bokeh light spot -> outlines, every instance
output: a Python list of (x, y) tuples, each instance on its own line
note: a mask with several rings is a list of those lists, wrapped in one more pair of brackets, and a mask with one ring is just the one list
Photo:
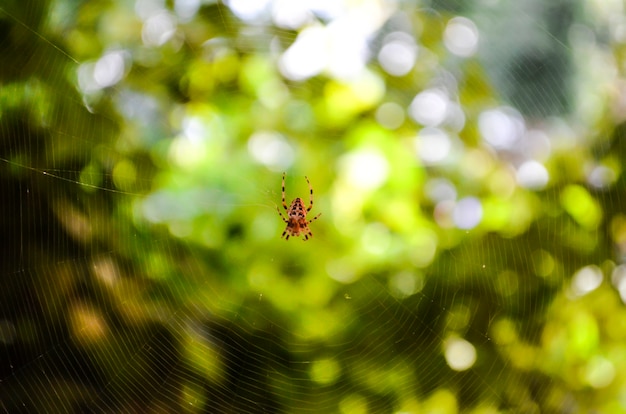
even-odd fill
[(386, 72), (394, 76), (403, 76), (410, 72), (414, 64), (417, 57), (417, 53), (418, 49), (412, 37), (405, 33), (399, 32), (389, 34), (385, 38), (385, 43), (379, 52), (378, 57), (378, 61)]
[(241, 19), (247, 21), (257, 21), (269, 14), (269, 6), (272, 0), (226, 0), (226, 3), (235, 15)]
[(614, 183), (617, 177), (616, 173), (611, 169), (602, 165), (600, 165), (593, 168), (588, 175), (587, 179), (589, 183), (596, 188), (605, 188), (609, 186)]
[(445, 351), (444, 353), (447, 364), (455, 371), (464, 371), (472, 367), (476, 361), (477, 356), (475, 347), (469, 342), (461, 338), (451, 338), (445, 342)]
[(101, 340), (107, 335), (109, 330), (106, 321), (101, 312), (98, 308), (86, 303), (76, 302), (70, 308), (70, 323), (73, 336), (77, 342), (88, 343), (96, 343)]
[(438, 89), (430, 89), (419, 93), (413, 100), (409, 108), (409, 113), (413, 119), (422, 125), (427, 126), (436, 126), (442, 123), (446, 117), (448, 109), (448, 98), (444, 92)]
[(404, 122), (405, 118), (404, 111), (402, 107), (396, 103), (392, 102), (386, 102), (379, 106), (375, 114), (376, 119), (379, 124), (384, 127), (391, 130), (396, 129), (401, 126)]
[(319, 384), (326, 385), (334, 383), (340, 374), (341, 372), (340, 366), (336, 360), (331, 358), (327, 358), (314, 361), (311, 367), (310, 376), (313, 381)]
[(142, 39), (145, 45), (155, 47), (161, 46), (171, 39), (175, 33), (177, 26), (176, 17), (165, 10), (161, 10), (148, 18), (144, 23), (142, 31)]
[(93, 77), (96, 83), (102, 88), (112, 86), (119, 82), (123, 77), (125, 69), (125, 53), (121, 51), (113, 51), (105, 54), (96, 62), (93, 73)]
[(603, 388), (611, 384), (615, 377), (616, 371), (614, 364), (608, 359), (601, 356), (593, 356), (588, 362), (584, 373), (586, 382), (593, 388)]
[(368, 404), (366, 399), (362, 396), (358, 394), (351, 394), (343, 398), (339, 403), (339, 409), (341, 414), (368, 414)]
[(407, 271), (402, 271), (392, 276), (389, 280), (389, 287), (391, 294), (398, 299), (402, 299), (419, 292), (424, 288), (424, 280), (423, 275)]
[(541, 163), (531, 160), (523, 163), (517, 170), (516, 178), (519, 185), (526, 188), (536, 190), (543, 189), (547, 184), (549, 180), (549, 175), (547, 170)]
[(174, 9), (177, 15), (182, 22), (187, 22), (191, 20), (195, 16), (199, 9), (201, 5), (201, 0), (175, 0), (174, 5)]
[(326, 29), (321, 26), (317, 25), (306, 28), (300, 32), (296, 40), (282, 55), (279, 62), (279, 68), (282, 74), (289, 79), (297, 81), (307, 79), (320, 73), (327, 66), (327, 44)]
[(517, 110), (508, 107), (484, 111), (479, 117), (479, 129), (482, 136), (490, 145), (497, 149), (511, 149), (518, 141), (522, 136), (525, 130), (525, 124), (523, 119)]
[(418, 134), (414, 141), (414, 146), (419, 157), (426, 164), (436, 164), (444, 161), (451, 151), (452, 145), (451, 139), (446, 132), (438, 128), (429, 127), (421, 130)]
[(307, 6), (305, 2), (289, 0), (274, 0), (272, 8), (272, 17), (275, 24), (280, 27), (288, 29), (298, 29), (302, 27), (313, 20), (314, 16)]
[(447, 25), (444, 32), (444, 43), (448, 50), (457, 56), (466, 57), (472, 56), (476, 51), (478, 47), (479, 33), (477, 28), (473, 21), (464, 17), (455, 17), (450, 20)]
[(575, 296), (582, 296), (598, 288), (601, 284), (603, 280), (603, 275), (601, 269), (593, 264), (582, 268), (575, 273), (572, 280), (572, 284), (571, 288)]
[(593, 197), (586, 189), (578, 185), (569, 185), (561, 192), (561, 203), (565, 210), (569, 213), (572, 218), (582, 226), (586, 228), (593, 229), (599, 225), (602, 219), (602, 211)]
[(147, 20), (151, 16), (159, 12), (164, 10), (164, 0), (136, 0), (134, 9), (137, 16), (143, 21)]
[(424, 190), (429, 199), (434, 202), (446, 201), (455, 200), (457, 196), (457, 192), (456, 188), (453, 183), (448, 180), (444, 178), (434, 178), (427, 181)]
[(479, 199), (473, 197), (467, 197), (460, 200), (456, 205), (454, 209), (453, 216), (454, 222), (457, 227), (461, 229), (471, 229), (477, 226), (481, 222), (483, 211), (482, 206)]
[(389, 169), (388, 163), (385, 157), (379, 152), (372, 149), (352, 153), (344, 157), (341, 161), (342, 166), (348, 180), (351, 183), (356, 187), (362, 189), (374, 189), (380, 186), (386, 181)]

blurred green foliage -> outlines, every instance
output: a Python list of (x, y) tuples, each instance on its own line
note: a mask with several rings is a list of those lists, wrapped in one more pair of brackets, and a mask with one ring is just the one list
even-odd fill
[[(308, 27), (283, 28), (265, 14), (249, 20), (234, 13), (237, 2), (132, 1), (26, 1), (0, 4), (0, 183), (2, 244), (0, 310), (0, 407), (7, 412), (372, 412), (625, 412), (626, 231), (623, 127), (622, 12), (572, 1), (479, 6), (479, 2), (346, 2), (344, 14), (379, 22), (366, 38), (368, 57), (355, 76), (340, 77), (328, 67), (302, 79), (288, 79), (282, 58), (307, 28), (333, 27), (329, 16), (310, 14)], [(283, 224), (275, 210), (281, 199), (280, 178), (287, 170), (287, 202), (300, 195), (307, 202), (306, 174), (315, 190), (313, 238), (306, 242), (280, 239)], [(417, 53), (410, 71), (393, 77), (377, 57), (392, 33), (408, 35)], [(460, 58), (446, 41), (452, 19), (460, 14), (475, 21), (480, 33), (479, 53)], [(445, 90), (453, 116), (435, 128), (410, 111), (418, 93)], [(488, 120), (504, 117), (524, 130), (518, 141), (506, 148), (489, 139)], [(189, 17), (183, 5), (199, 6)]]

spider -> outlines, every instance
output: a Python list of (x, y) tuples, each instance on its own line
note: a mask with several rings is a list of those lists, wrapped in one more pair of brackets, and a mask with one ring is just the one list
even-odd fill
[(310, 202), (308, 208), (304, 209), (304, 203), (302, 199), (298, 197), (293, 200), (288, 208), (285, 202), (285, 173), (283, 173), (282, 184), (282, 205), (287, 212), (287, 218), (284, 217), (278, 206), (277, 209), (282, 219), (287, 225), (281, 236), (288, 240), (290, 236), (298, 236), (303, 233), (304, 241), (308, 240), (309, 236), (313, 236), (308, 225), (318, 218), (322, 214), (320, 213), (311, 220), (307, 220), (306, 216), (313, 206), (313, 190), (308, 178), (305, 176), (310, 191)]

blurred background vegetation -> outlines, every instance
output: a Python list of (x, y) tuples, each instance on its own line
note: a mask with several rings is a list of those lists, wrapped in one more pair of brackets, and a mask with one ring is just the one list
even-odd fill
[[(571, 0), (509, 2), (441, 0), (437, 1), (141, 0), (134, 1), (6, 0), (0, 3), (0, 278), (0, 409), (5, 412), (409, 413), (626, 412), (626, 180), (621, 163), (624, 158), (626, 15), (623, 2)], [(286, 200), (307, 196), (306, 174), (315, 190), (313, 239), (280, 239), (284, 226), (279, 216), (282, 171), (287, 171)]]

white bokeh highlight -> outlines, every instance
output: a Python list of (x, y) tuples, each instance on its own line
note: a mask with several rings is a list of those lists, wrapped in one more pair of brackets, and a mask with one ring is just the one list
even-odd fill
[(387, 161), (383, 154), (373, 149), (366, 149), (346, 155), (341, 161), (341, 165), (347, 179), (354, 187), (365, 190), (375, 189), (382, 185), (386, 180), (389, 172), (389, 166)]
[(173, 37), (177, 28), (177, 21), (176, 17), (166, 10), (161, 10), (146, 19), (142, 29), (142, 37), (143, 43), (147, 46), (156, 47), (161, 46)]
[(596, 188), (600, 189), (605, 188), (613, 184), (617, 178), (616, 173), (611, 169), (605, 166), (601, 165), (597, 165), (590, 170), (587, 176), (587, 180), (589, 184)]
[(438, 128), (425, 128), (420, 130), (414, 141), (414, 147), (419, 158), (427, 165), (434, 164), (438, 164), (444, 161), (448, 156), (452, 148), (452, 144), (451, 139), (445, 131)]
[(447, 23), (444, 33), (444, 43), (447, 49), (452, 53), (461, 57), (469, 57), (475, 54), (478, 48), (479, 38), (479, 31), (473, 21), (464, 17), (455, 17)]
[(485, 111), (479, 115), (479, 130), (483, 139), (495, 149), (500, 149), (507, 150), (511, 149), (519, 142), (525, 131), (525, 123), (520, 113), (515, 109), (508, 107), (504, 107)]
[(578, 270), (573, 276), (571, 284), (571, 291), (575, 297), (583, 296), (591, 292), (599, 287), (603, 280), (603, 275), (601, 270), (598, 266), (590, 265), (591, 266), (586, 266)]
[(414, 98), (409, 107), (409, 114), (418, 123), (425, 126), (438, 126), (445, 120), (448, 112), (448, 103), (449, 101), (447, 95), (439, 89), (429, 89), (421, 92)]
[(95, 65), (93, 75), (94, 81), (102, 88), (112, 86), (119, 82), (123, 77), (125, 70), (125, 53), (121, 51), (115, 51), (107, 53), (98, 60)]
[(197, 13), (200, 8), (201, 4), (201, 0), (175, 0), (174, 5), (174, 10), (177, 16), (181, 22), (190, 22)]
[(226, 0), (225, 3), (237, 17), (245, 21), (258, 21), (269, 15), (270, 10), (271, 0)]
[(444, 354), (447, 363), (450, 368), (456, 371), (464, 371), (470, 368), (475, 364), (477, 357), (476, 349), (471, 343), (461, 338), (451, 338), (446, 341), (444, 346), (445, 346)]
[(275, 0), (272, 5), (272, 19), (277, 26), (286, 29), (296, 30), (301, 28), (314, 20), (314, 16), (307, 4), (308, 3), (303, 1), (283, 0)]
[(478, 199), (474, 197), (467, 197), (458, 201), (455, 206), (453, 212), (453, 220), (455, 225), (460, 229), (468, 230), (474, 228), (481, 222), (483, 215), (483, 210), (482, 205)]
[(145, 22), (148, 18), (162, 11), (165, 11), (165, 0), (136, 0), (134, 9), (136, 14), (141, 20)]
[[(385, 21), (391, 8), (383, 3), (375, 2), (357, 3), (349, 7), (338, 1), (322, 1), (318, 2), (304, 2), (306, 11), (293, 4), (282, 11), (274, 10), (273, 15), (274, 20), (279, 19), (282, 24), (296, 26), (302, 24), (307, 18), (309, 12), (325, 20), (323, 16), (327, 16), (328, 24), (307, 22), (295, 40), (280, 57), (278, 63), (279, 69), (283, 76), (293, 81), (302, 81), (322, 73), (341, 80), (349, 80), (360, 75), (365, 69), (370, 57), (369, 43), (371, 38)], [(294, 9), (290, 15), (289, 9)]]
[(383, 45), (378, 54), (378, 60), (382, 68), (389, 74), (393, 76), (403, 76), (409, 73), (413, 67), (417, 58), (418, 52), (418, 48), (411, 36), (402, 32), (395, 32), (386, 36)]
[(128, 71), (131, 64), (130, 54), (126, 51), (122, 50), (107, 51), (96, 61), (87, 62), (80, 65), (78, 69), (78, 83), (80, 90), (84, 93), (93, 93), (105, 88), (114, 86), (122, 80)]
[(427, 181), (425, 185), (424, 190), (426, 195), (431, 201), (436, 203), (444, 201), (452, 201), (456, 200), (457, 196), (457, 192), (456, 188), (452, 182), (447, 179), (443, 178), (434, 178)]
[(539, 190), (545, 188), (549, 181), (549, 173), (543, 164), (533, 160), (529, 160), (520, 165), (516, 172), (516, 178), (519, 185), (525, 188), (535, 190)]
[(328, 55), (328, 48), (325, 28), (321, 26), (317, 25), (304, 29), (298, 36), (295, 42), (284, 52), (279, 61), (279, 68), (282, 74), (287, 78), (296, 81), (301, 81), (317, 75), (322, 72), (327, 65)]

